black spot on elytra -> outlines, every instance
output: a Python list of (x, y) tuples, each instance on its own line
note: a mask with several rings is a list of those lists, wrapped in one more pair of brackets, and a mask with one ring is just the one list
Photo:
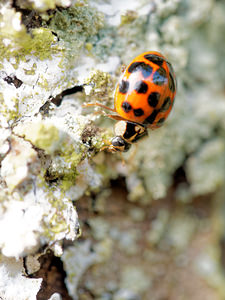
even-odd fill
[(173, 67), (172, 67), (171, 63), (167, 61), (168, 62), (166, 62), (169, 69), (169, 71), (170, 73), (174, 73)]
[(154, 110), (150, 116), (145, 119), (144, 123), (152, 124), (154, 122), (157, 115), (159, 111), (158, 110)]
[(144, 115), (144, 111), (140, 108), (138, 109), (134, 109), (134, 115), (137, 117), (139, 117)]
[(137, 92), (138, 93), (144, 94), (146, 93), (148, 89), (148, 85), (143, 81), (138, 81), (137, 83), (136, 81), (134, 88)]
[(141, 71), (144, 78), (146, 78), (150, 76), (152, 72), (153, 68), (149, 65), (144, 62), (135, 62), (131, 64), (128, 69), (128, 72), (131, 73), (139, 71)]
[(167, 79), (166, 74), (166, 72), (164, 68), (159, 68), (158, 70), (154, 72), (153, 77), (153, 83), (160, 86), (166, 83)]
[(128, 113), (132, 108), (132, 106), (128, 103), (130, 102), (125, 102), (125, 100), (122, 104), (122, 108), (124, 111), (124, 112)]
[(160, 93), (156, 92), (152, 92), (148, 97), (148, 102), (149, 106), (154, 107), (156, 107), (158, 103), (160, 97)]
[(165, 118), (162, 118), (158, 120), (157, 125), (160, 126), (165, 122)]
[(163, 58), (158, 56), (154, 54), (148, 54), (144, 55), (145, 58), (151, 62), (161, 67), (164, 61), (164, 60)]
[(129, 81), (121, 80), (120, 84), (119, 85), (119, 92), (123, 94), (126, 94), (128, 92), (129, 86)]
[(169, 73), (169, 89), (173, 92), (175, 92), (175, 82), (173, 77), (171, 73)]
[(166, 98), (163, 103), (162, 107), (160, 108), (160, 112), (165, 112), (169, 109), (171, 105), (171, 101), (170, 97), (166, 97)]

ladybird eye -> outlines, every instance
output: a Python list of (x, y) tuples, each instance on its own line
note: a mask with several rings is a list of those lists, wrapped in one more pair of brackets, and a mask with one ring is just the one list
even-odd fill
[(127, 143), (122, 137), (118, 136), (117, 136), (115, 137), (111, 140), (111, 143), (114, 148), (115, 147), (116, 150), (125, 152), (129, 150), (131, 146), (131, 144)]
[(112, 145), (116, 147), (120, 147), (125, 146), (125, 142), (121, 137), (118, 136), (114, 137), (111, 141)]

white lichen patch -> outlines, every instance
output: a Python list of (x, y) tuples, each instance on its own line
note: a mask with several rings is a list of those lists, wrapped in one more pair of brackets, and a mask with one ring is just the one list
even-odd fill
[(38, 259), (39, 259), (40, 255), (38, 254), (34, 255), (30, 255), (26, 256), (24, 263), (26, 270), (27, 275), (32, 274), (36, 272), (40, 269), (40, 263)]
[(99, 3), (96, 1), (91, 1), (91, 3), (107, 16), (107, 19), (110, 25), (116, 26), (120, 25), (121, 21), (121, 16), (125, 14), (129, 7), (129, 10), (143, 13), (144, 11), (145, 15), (149, 10), (150, 12), (150, 5), (147, 1), (143, 1), (146, 3), (139, 5), (141, 4), (137, 1), (133, 0), (118, 1), (120, 0), (110, 0), (112, 1), (108, 1), (105, 3)]
[(0, 296), (2, 299), (13, 300), (17, 299), (20, 300), (28, 299), (31, 300), (35, 300), (38, 292), (40, 288), (42, 281), (41, 277), (40, 279), (26, 278), (23, 272), (23, 263), (22, 259), (17, 261), (12, 258), (8, 258), (1, 256), (0, 267)]
[(168, 222), (167, 226), (165, 233), (165, 240), (166, 244), (172, 247), (178, 251), (181, 251), (185, 249), (188, 245), (192, 238), (197, 227), (197, 221), (195, 218), (178, 212), (179, 213), (174, 213), (173, 218), (173, 219)]
[[(48, 188), (43, 179), (42, 163), (37, 153), (32, 147), (31, 143), (14, 135), (10, 142), (10, 150), (2, 161), (1, 174), (6, 186), (5, 191), (1, 195), (1, 201), (3, 204), (1, 207), (1, 225), (0, 246), (4, 255), (17, 257), (35, 252), (39, 247), (52, 241), (60, 241), (64, 239), (74, 240), (78, 232), (78, 227), (77, 214), (70, 199), (64, 197), (63, 193), (59, 190)], [(46, 145), (46, 138), (44, 141), (41, 145)], [(33, 133), (35, 136), (35, 131), (33, 126)], [(16, 246), (13, 245), (16, 241)]]
[(10, 142), (10, 149), (8, 154), (3, 160), (1, 166), (0, 174), (4, 179), (9, 189), (13, 190), (20, 184), (25, 180), (27, 181), (32, 180), (33, 176), (37, 175), (40, 171), (40, 161), (38, 160), (36, 151), (33, 150), (31, 144), (18, 137), (14, 136)]
[[(225, 145), (223, 140), (216, 138), (204, 144), (200, 149), (196, 156), (190, 157), (187, 163), (187, 171), (188, 177), (192, 185), (192, 193), (195, 195), (200, 195), (205, 193), (209, 193), (213, 192), (223, 185), (225, 181), (225, 161), (224, 157), (225, 151)], [(207, 173), (207, 181), (205, 180)]]
[[(72, 202), (56, 192), (48, 190), (44, 191), (45, 189), (40, 182), (34, 181), (27, 193), (26, 189), (23, 193), (14, 192), (12, 196), (1, 194), (1, 200), (5, 200), (0, 212), (1, 217), (0, 226), (1, 230), (0, 241), (1, 252), (6, 256), (17, 258), (29, 254), (34, 253), (42, 246), (47, 244), (51, 247), (52, 241), (59, 242), (60, 248), (61, 246), (60, 241), (65, 238), (73, 241), (79, 232), (79, 227), (77, 214)], [(20, 193), (24, 196), (22, 201)]]
[(121, 273), (120, 284), (120, 289), (125, 290), (131, 291), (136, 294), (140, 296), (141, 296), (141, 293), (145, 292), (151, 285), (151, 279), (146, 276), (141, 268), (138, 268), (138, 266), (127, 266), (127, 267), (123, 269)]
[(66, 284), (70, 295), (74, 300), (78, 299), (77, 296), (77, 287), (81, 277), (86, 271), (89, 267), (98, 262), (98, 254), (92, 251), (90, 241), (86, 240), (85, 242), (76, 244), (72, 247), (70, 247), (64, 251), (64, 255), (63, 253), (62, 258), (64, 265), (64, 267), (67, 273)]
[[(1, 73), (0, 84), (4, 100), (5, 109), (12, 110), (23, 116), (31, 116), (38, 112), (41, 106), (48, 100), (50, 96), (54, 96), (60, 93), (65, 86), (63, 84), (65, 75), (60, 66), (62, 57), (56, 55), (51, 59), (40, 60), (34, 56), (27, 55), (25, 61), (15, 62), (6, 60), (2, 61), (4, 73)], [(4, 79), (8, 76), (10, 77), (15, 76), (21, 81), (21, 85), (17, 87), (12, 84), (8, 84)], [(44, 33), (38, 32), (41, 36)], [(54, 64), (52, 64), (52, 59), (54, 59)]]
[(47, 154), (54, 154), (55, 151), (59, 150), (60, 147), (62, 143), (66, 138), (66, 133), (60, 132), (57, 128), (54, 123), (46, 121), (42, 121), (39, 117), (39, 121), (37, 118), (37, 121), (21, 123), (14, 129), (15, 134), (20, 135), (18, 136), (24, 137), (25, 140), (30, 142), (30, 144), (35, 146), (41, 149), (46, 151)]
[(62, 296), (58, 293), (54, 293), (48, 300), (62, 300)]
[(193, 269), (203, 277), (209, 285), (218, 290), (222, 298), (225, 296), (225, 293), (223, 287), (225, 283), (224, 275), (223, 273), (223, 269), (219, 263), (220, 251), (218, 248), (210, 247), (210, 246), (201, 253), (199, 255), (195, 260), (193, 265)]
[(166, 210), (162, 210), (164, 209), (160, 210), (155, 220), (151, 223), (151, 227), (149, 231), (147, 232), (146, 237), (147, 241), (148, 241), (150, 246), (157, 244), (158, 244), (165, 234), (168, 225), (169, 217), (169, 212)]
[(10, 147), (9, 141), (8, 139), (10, 136), (10, 131), (9, 129), (1, 128), (0, 126), (0, 160), (2, 160), (2, 159), (7, 152), (9, 151)]
[(81, 162), (77, 168), (77, 172), (78, 174), (76, 178), (76, 182), (74, 182), (74, 185), (66, 191), (66, 195), (71, 197), (74, 200), (78, 200), (81, 196), (85, 194), (85, 191), (89, 190), (89, 189), (94, 191), (99, 189), (102, 183), (103, 178), (102, 177), (101, 173), (96, 172), (95, 168), (88, 162), (88, 159), (86, 159), (82, 162)]
[(25, 0), (27, 1), (22, 0), (18, 0), (18, 4), (21, 8), (28, 9), (35, 9), (41, 12), (44, 12), (50, 9), (55, 9), (56, 7), (57, 6), (62, 7), (66, 7), (70, 6), (72, 1), (70, 0)]
[(137, 254), (139, 249), (138, 245), (141, 234), (140, 230), (134, 229), (133, 230), (129, 230), (129, 232), (125, 231), (123, 232), (119, 231), (119, 235), (118, 242), (120, 249), (126, 253), (128, 255), (132, 255)]
[(109, 225), (104, 219), (100, 218), (97, 218), (90, 220), (90, 224), (92, 232), (93, 237), (98, 241), (103, 239), (107, 237), (109, 235), (109, 231), (110, 229)]
[(1, 230), (0, 241), (0, 245), (2, 253), (6, 256), (13, 257), (17, 257), (31, 252), (37, 250), (39, 245), (38, 240), (38, 234), (42, 233), (42, 229), (40, 229), (41, 220), (43, 216), (43, 209), (41, 206), (37, 205), (14, 200), (14, 202), (11, 198), (11, 201), (4, 204), (4, 208), (5, 209), (1, 208), (1, 217), (0, 226)]
[[(73, 241), (80, 233), (79, 229), (78, 216), (76, 210), (73, 205), (70, 199), (62, 198), (60, 202), (60, 197), (59, 193), (55, 193), (55, 199), (52, 199), (51, 203), (52, 207), (50, 207), (49, 214), (43, 218), (46, 233), (42, 241), (46, 240), (46, 241), (53, 241), (53, 247), (55, 242), (59, 241), (59, 246), (61, 247), (60, 241), (64, 239)], [(57, 252), (62, 254), (62, 249), (56, 248)], [(50, 242), (50, 246), (52, 243)]]
[(78, 299), (77, 291), (78, 285), (80, 282), (82, 277), (88, 269), (96, 264), (107, 262), (109, 259), (110, 261), (113, 251), (113, 242), (111, 238), (105, 237), (100, 240), (95, 244), (88, 240), (74, 244), (73, 247), (70, 247), (65, 250), (62, 256), (63, 264), (67, 274), (66, 283), (69, 293), (72, 298), (76, 300)]

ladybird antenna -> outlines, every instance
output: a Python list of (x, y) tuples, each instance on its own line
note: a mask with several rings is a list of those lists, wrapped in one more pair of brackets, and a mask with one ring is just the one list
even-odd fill
[(116, 112), (116, 110), (104, 105), (100, 103), (96, 103), (98, 102), (94, 103), (89, 103), (82, 105), (82, 107), (97, 106), (98, 106), (104, 109), (109, 110), (113, 112)]

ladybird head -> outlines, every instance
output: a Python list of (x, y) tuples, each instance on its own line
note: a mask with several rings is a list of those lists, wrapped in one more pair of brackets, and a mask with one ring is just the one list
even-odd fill
[(147, 129), (144, 125), (128, 121), (120, 121), (115, 124), (115, 132), (116, 136), (121, 136), (126, 142), (131, 144), (132, 143), (136, 142), (142, 137), (147, 135)]
[(115, 128), (115, 134), (116, 136), (111, 140), (111, 144), (109, 145), (108, 150), (110, 152), (116, 152), (118, 151), (125, 152), (129, 150), (131, 146), (131, 144), (136, 142), (141, 138), (147, 135), (147, 128), (143, 125), (140, 124), (127, 121), (120, 121), (116, 123)]
[(115, 136), (111, 141), (111, 143), (109, 147), (108, 146), (108, 151), (111, 152), (118, 152), (118, 151), (122, 152), (126, 152), (130, 149), (131, 145), (132, 144), (130, 144), (124, 140), (121, 136)]

